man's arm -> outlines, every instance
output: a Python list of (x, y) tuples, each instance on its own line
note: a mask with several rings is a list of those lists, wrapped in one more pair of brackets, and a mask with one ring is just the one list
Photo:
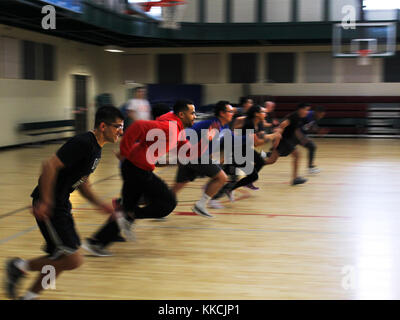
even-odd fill
[(298, 140), (299, 141), (302, 146), (303, 144), (303, 146), (309, 142), (309, 138), (308, 140), (305, 135), (303, 133), (300, 128), (297, 128), (295, 131), (295, 135)]
[(42, 164), (42, 171), (39, 180), (40, 199), (33, 209), (33, 213), (35, 217), (41, 220), (48, 218), (50, 216), (51, 210), (54, 204), (53, 193), (55, 184), (58, 174), (59, 170), (65, 166), (55, 153), (52, 157), (46, 160)]
[(86, 181), (80, 185), (78, 189), (81, 195), (94, 205), (98, 207), (107, 213), (112, 214), (114, 213), (114, 210), (111, 205), (108, 204), (104, 202), (95, 195), (90, 185), (88, 180)]
[(238, 129), (243, 127), (244, 123), (246, 117), (244, 116), (240, 117), (239, 117), (235, 119), (233, 124), (232, 127), (234, 129)]

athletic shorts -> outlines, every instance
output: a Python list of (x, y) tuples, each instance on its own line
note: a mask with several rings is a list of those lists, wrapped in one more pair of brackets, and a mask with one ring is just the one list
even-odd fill
[(287, 156), (293, 152), (295, 150), (296, 146), (298, 143), (295, 139), (291, 140), (292, 139), (281, 139), (279, 145), (278, 144), (277, 150), (280, 156), (283, 157)]
[[(54, 208), (51, 216), (48, 222), (36, 219), (39, 228), (46, 242), (44, 249), (51, 259), (56, 259), (63, 255), (70, 255), (76, 252), (81, 246), (80, 238), (75, 228), (75, 224), (71, 212), (71, 202), (67, 201), (65, 203), (57, 204)], [(33, 199), (33, 203), (38, 200)]]
[(217, 175), (222, 169), (218, 164), (190, 164), (190, 163), (185, 165), (179, 164), (177, 173), (176, 178), (176, 182), (179, 183), (185, 182), (192, 181), (199, 177), (213, 177)]

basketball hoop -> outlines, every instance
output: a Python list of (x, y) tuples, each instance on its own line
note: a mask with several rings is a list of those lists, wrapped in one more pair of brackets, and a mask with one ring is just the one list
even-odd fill
[(363, 66), (370, 65), (370, 61), (371, 59), (370, 55), (372, 52), (372, 50), (367, 49), (357, 50), (359, 56), (358, 59), (358, 65)]
[(160, 24), (161, 29), (162, 28), (171, 29), (180, 29), (180, 21), (182, 21), (185, 12), (186, 6), (186, 2), (183, 0), (176, 1), (172, 0), (173, 1), (169, 1), (168, 5), (164, 5), (162, 9), (162, 20)]

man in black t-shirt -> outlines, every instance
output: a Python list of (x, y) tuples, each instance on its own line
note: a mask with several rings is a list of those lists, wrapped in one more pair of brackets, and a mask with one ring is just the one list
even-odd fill
[(33, 285), (22, 299), (28, 300), (35, 299), (43, 288), (42, 281), (46, 274), (41, 274), (43, 266), (52, 266), (56, 275), (64, 271), (78, 268), (84, 260), (78, 250), (80, 246), (80, 239), (74, 225), (74, 221), (71, 212), (70, 194), (76, 189), (89, 201), (107, 213), (113, 215), (114, 211), (111, 205), (107, 204), (101, 200), (93, 193), (88, 180), (89, 175), (95, 170), (100, 160), (102, 147), (107, 143), (115, 143), (122, 134), (123, 126), (123, 116), (119, 110), (112, 106), (103, 106), (96, 113), (94, 130), (76, 136), (67, 141), (55, 154), (43, 163), (38, 185), (31, 194), (33, 201), (32, 210), (40, 230), (46, 242), (45, 251), (48, 255), (30, 260), (25, 260), (18, 258), (8, 260), (6, 267), (6, 292), (8, 297), (13, 299), (17, 298), (17, 284), (28, 271), (36, 271), (40, 273)]
[(300, 155), (296, 148), (297, 143), (303, 145), (307, 143), (306, 138), (301, 130), (302, 120), (306, 116), (308, 111), (310, 108), (310, 104), (306, 103), (300, 103), (297, 108), (296, 111), (287, 115), (276, 130), (282, 134), (282, 138), (277, 148), (272, 150), (268, 159), (265, 160), (267, 165), (275, 163), (279, 157), (283, 156), (287, 156), (291, 153), (294, 157), (293, 168), (292, 185), (295, 185), (304, 183), (308, 180), (299, 176), (298, 177), (298, 173), (299, 161)]

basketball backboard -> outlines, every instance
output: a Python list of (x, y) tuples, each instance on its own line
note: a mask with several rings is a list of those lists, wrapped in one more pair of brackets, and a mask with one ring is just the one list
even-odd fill
[(383, 23), (355, 23), (353, 26), (345, 25), (338, 23), (333, 26), (333, 44), (333, 55), (336, 57), (360, 57), (360, 52), (368, 50), (370, 57), (382, 57), (395, 55), (396, 49), (396, 24), (391, 22)]

